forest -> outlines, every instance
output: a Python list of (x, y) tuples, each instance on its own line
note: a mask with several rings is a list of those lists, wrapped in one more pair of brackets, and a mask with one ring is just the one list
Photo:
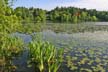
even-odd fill
[(108, 12), (106, 11), (98, 11), (94, 9), (87, 10), (86, 8), (80, 9), (81, 8), (71, 7), (57, 7), (54, 9), (50, 11), (44, 10), (37, 8), (32, 8), (34, 7), (28, 8), (22, 7), (18, 7), (14, 9), (14, 12), (16, 15), (18, 17), (22, 20), (30, 21), (33, 22), (33, 21), (40, 22), (54, 22), (58, 23), (56, 22), (67, 23), (65, 22), (70, 23), (85, 22), (92, 22), (101, 21), (99, 22), (104, 21), (102, 22), (107, 21), (108, 21)]
[[(37, 23), (42, 22), (54, 22), (58, 23), (56, 22), (66, 23), (70, 23), (85, 22), (97, 22), (95, 21), (103, 22), (108, 21), (108, 11), (98, 11), (95, 9), (91, 9), (87, 10), (86, 8), (82, 8), (70, 7), (57, 7), (54, 9), (50, 11), (45, 10), (37, 8), (32, 8), (34, 7), (29, 8), (23, 7), (18, 7), (14, 9), (10, 6), (11, 7), (8, 7), (5, 15), (9, 15), (8, 16), (12, 14), (16, 15), (17, 17), (20, 21), (37, 22)], [(2, 14), (2, 9), (1, 12)]]

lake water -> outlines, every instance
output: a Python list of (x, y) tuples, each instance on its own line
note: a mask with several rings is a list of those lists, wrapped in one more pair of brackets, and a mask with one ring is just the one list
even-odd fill
[[(108, 36), (107, 27), (108, 23), (106, 22), (97, 22), (95, 23), (91, 23), (91, 26), (90, 23), (84, 24), (87, 26), (85, 27), (83, 24), (76, 26), (76, 29), (79, 29), (79, 31), (75, 30), (77, 31), (74, 30), (75, 32), (72, 31), (72, 29), (74, 25), (69, 24), (65, 25), (59, 25), (55, 24), (55, 26), (50, 26), (53, 24), (47, 25), (49, 26), (44, 28), (46, 29), (41, 32), (33, 33), (34, 34), (38, 34), (40, 35), (42, 40), (48, 41), (55, 45), (57, 47), (63, 48), (65, 49), (65, 53), (63, 54), (69, 54), (73, 57), (78, 57), (79, 60), (84, 58), (83, 54), (86, 54), (86, 57), (90, 58), (90, 59), (95, 61), (96, 60), (97, 62), (97, 58), (101, 60), (100, 62), (95, 64), (93, 62), (93, 66), (96, 66), (98, 69), (98, 65), (102, 64), (103, 65), (102, 67), (105, 71), (102, 72), (108, 72)], [(34, 69), (27, 68), (27, 64), (26, 63), (28, 51), (26, 49), (25, 51), (21, 57), (17, 60), (14, 60), (14, 63), (19, 66), (19, 70), (18, 68), (17, 72), (30, 72)], [(24, 34), (18, 33), (14, 33), (14, 35), (16, 35), (22, 38), (26, 44), (30, 42), (32, 40), (31, 35)], [(83, 30), (82, 32), (82, 26), (84, 30), (87, 27), (89, 28), (89, 26), (93, 28), (95, 30), (93, 31), (88, 31), (93, 29), (85, 30), (87, 31)], [(63, 72), (68, 72), (69, 70), (68, 68), (68, 71), (60, 71)], [(86, 65), (82, 67), (85, 68), (87, 67), (84, 67), (88, 65)], [(81, 32), (79, 32), (80, 30), (80, 26), (81, 28)], [(79, 68), (78, 69), (82, 68), (78, 65)], [(64, 29), (61, 28), (62, 26)], [(59, 30), (60, 30), (62, 31), (60, 32)], [(33, 70), (32, 72), (35, 72)], [(52, 28), (53, 27), (54, 27), (56, 28)], [(56, 29), (58, 28), (60, 29)], [(91, 54), (92, 52), (92, 56)], [(78, 60), (77, 62), (79, 62)], [(89, 67), (91, 67), (90, 65)], [(71, 70), (70, 72), (72, 72)], [(70, 31), (72, 32), (69, 32)]]

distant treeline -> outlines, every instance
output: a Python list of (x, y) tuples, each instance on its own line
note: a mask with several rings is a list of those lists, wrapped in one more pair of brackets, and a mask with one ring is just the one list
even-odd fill
[(44, 10), (37, 8), (35, 8), (31, 7), (33, 8), (18, 7), (15, 9), (14, 8), (14, 12), (21, 20), (25, 21), (29, 21), (32, 22), (30, 21), (34, 22), (32, 21), (39, 22), (44, 22), (48, 21), (55, 22), (72, 22), (70, 23), (84, 22), (93, 21), (91, 22), (96, 21), (108, 21), (108, 11), (98, 11), (94, 9), (88, 10), (84, 8), (83, 9), (72, 7), (60, 7), (62, 8), (57, 7), (54, 9), (50, 11)]

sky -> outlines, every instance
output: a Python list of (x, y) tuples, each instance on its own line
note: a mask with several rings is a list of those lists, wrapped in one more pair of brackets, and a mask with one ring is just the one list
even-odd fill
[(64, 7), (73, 6), (74, 7), (85, 8), (90, 9), (94, 9), (102, 11), (105, 10), (103, 11), (108, 11), (108, 0), (19, 0), (15, 1), (13, 8), (14, 7), (15, 8), (19, 6), (30, 7), (40, 8), (44, 9), (49, 10), (53, 9), (58, 6), (59, 7), (63, 6)]

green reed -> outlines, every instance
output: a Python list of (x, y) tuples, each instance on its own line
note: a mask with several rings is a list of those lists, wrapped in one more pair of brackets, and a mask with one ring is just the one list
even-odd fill
[(40, 72), (57, 72), (62, 62), (62, 59), (63, 55), (62, 57), (63, 52), (64, 51), (60, 49), (56, 49), (53, 45), (48, 42), (36, 41), (32, 41), (32, 43), (31, 41), (29, 45), (30, 51), (30, 56), (29, 54), (30, 61), (31, 63), (35, 63), (35, 66), (38, 71), (38, 68)]

